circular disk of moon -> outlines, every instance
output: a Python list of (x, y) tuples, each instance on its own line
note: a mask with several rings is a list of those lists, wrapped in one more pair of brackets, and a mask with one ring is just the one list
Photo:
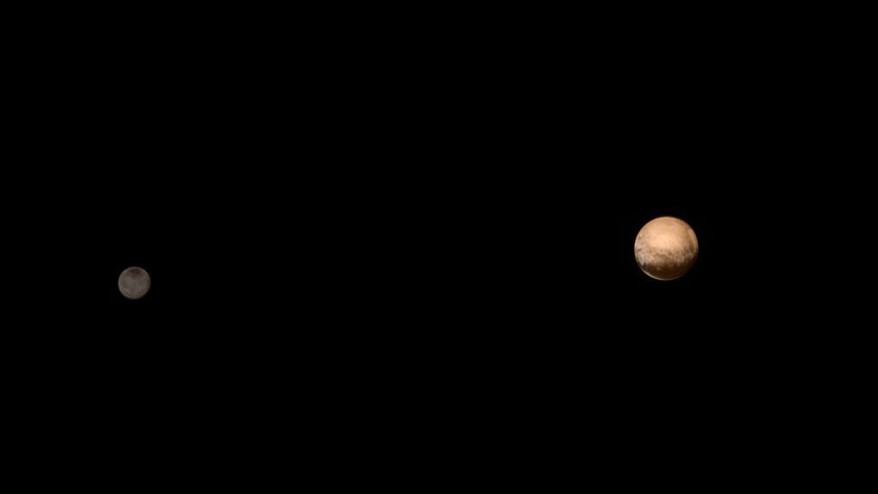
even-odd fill
[(638, 265), (645, 274), (657, 280), (672, 280), (680, 278), (690, 270), (698, 255), (699, 250), (697, 238), (692, 228), (684, 221), (674, 217), (666, 216), (651, 220), (642, 227), (636, 238), (634, 248), (635, 258)]
[(118, 281), (118, 287), (122, 295), (127, 298), (133, 300), (140, 299), (148, 293), (151, 285), (151, 279), (149, 274), (143, 269), (139, 267), (133, 266), (125, 269), (120, 275)]

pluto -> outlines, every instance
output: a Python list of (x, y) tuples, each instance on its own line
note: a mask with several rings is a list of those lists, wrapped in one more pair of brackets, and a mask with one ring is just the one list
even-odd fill
[(694, 231), (686, 222), (675, 217), (665, 216), (651, 220), (642, 227), (635, 240), (634, 251), (637, 264), (645, 274), (655, 279), (666, 281), (678, 279), (689, 271), (697, 258), (699, 250), (698, 242)]

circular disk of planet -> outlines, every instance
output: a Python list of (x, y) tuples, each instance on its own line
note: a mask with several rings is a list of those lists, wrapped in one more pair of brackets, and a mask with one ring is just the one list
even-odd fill
[(135, 300), (142, 298), (149, 292), (151, 285), (151, 278), (147, 271), (140, 267), (132, 266), (123, 270), (118, 279), (118, 286), (119, 290), (124, 297), (128, 299)]
[(652, 219), (642, 227), (635, 240), (634, 251), (636, 261), (641, 270), (648, 276), (657, 280), (666, 281), (674, 280), (682, 277), (690, 270), (698, 257), (699, 249), (697, 238), (693, 229), (683, 220), (669, 216)]

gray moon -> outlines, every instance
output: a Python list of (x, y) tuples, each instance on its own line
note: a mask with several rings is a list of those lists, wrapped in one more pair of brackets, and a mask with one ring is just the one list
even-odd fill
[(686, 222), (674, 217), (667, 216), (654, 219), (644, 225), (635, 239), (634, 253), (637, 264), (645, 274), (655, 279), (664, 281), (678, 279), (687, 273), (693, 265), (699, 253), (698, 241), (694, 231)]
[(133, 300), (140, 299), (148, 293), (151, 285), (151, 279), (149, 274), (143, 269), (139, 267), (133, 266), (125, 269), (120, 275), (118, 281), (118, 287), (122, 295), (127, 298)]

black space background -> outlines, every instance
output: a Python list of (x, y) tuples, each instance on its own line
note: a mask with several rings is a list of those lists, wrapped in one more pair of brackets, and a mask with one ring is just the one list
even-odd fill
[[(27, 309), (35, 319), (57, 321), (25, 337), (52, 366), (41, 366), (61, 403), (112, 404), (119, 427), (150, 415), (144, 438), (184, 428), (206, 442), (218, 409), (242, 409), (267, 418), (294, 412), (332, 422), (340, 437), (368, 436), (377, 424), (452, 434), (473, 426), (498, 433), (511, 414), (536, 407), (539, 426), (578, 436), (580, 415), (635, 439), (667, 440), (671, 430), (697, 445), (702, 430), (730, 439), (759, 427), (796, 428), (795, 403), (844, 394), (866, 363), (862, 355), (872, 288), (868, 233), (872, 208), (864, 158), (853, 150), (863, 137), (847, 113), (855, 109), (843, 63), (809, 48), (800, 59), (779, 39), (777, 50), (746, 46), (732, 35), (709, 38), (710, 29), (682, 34), (560, 31), (523, 39), (491, 36), (454, 46), (441, 37), (408, 44), (417, 27), (404, 33), (355, 39), (271, 31), (246, 43), (206, 34), (130, 40), (125, 43), (50, 44), (29, 89), (38, 88), (19, 139), (39, 197), (54, 198), (38, 224), (13, 219), (28, 240), (15, 246)], [(640, 273), (633, 260), (633, 240), (641, 225), (660, 214), (688, 221), (700, 238), (701, 256), (687, 277), (672, 283), (655, 282)], [(128, 265), (143, 266), (153, 277), (152, 291), (141, 301), (125, 301), (116, 289), (117, 274)], [(36, 265), (40, 281), (26, 281)]]

